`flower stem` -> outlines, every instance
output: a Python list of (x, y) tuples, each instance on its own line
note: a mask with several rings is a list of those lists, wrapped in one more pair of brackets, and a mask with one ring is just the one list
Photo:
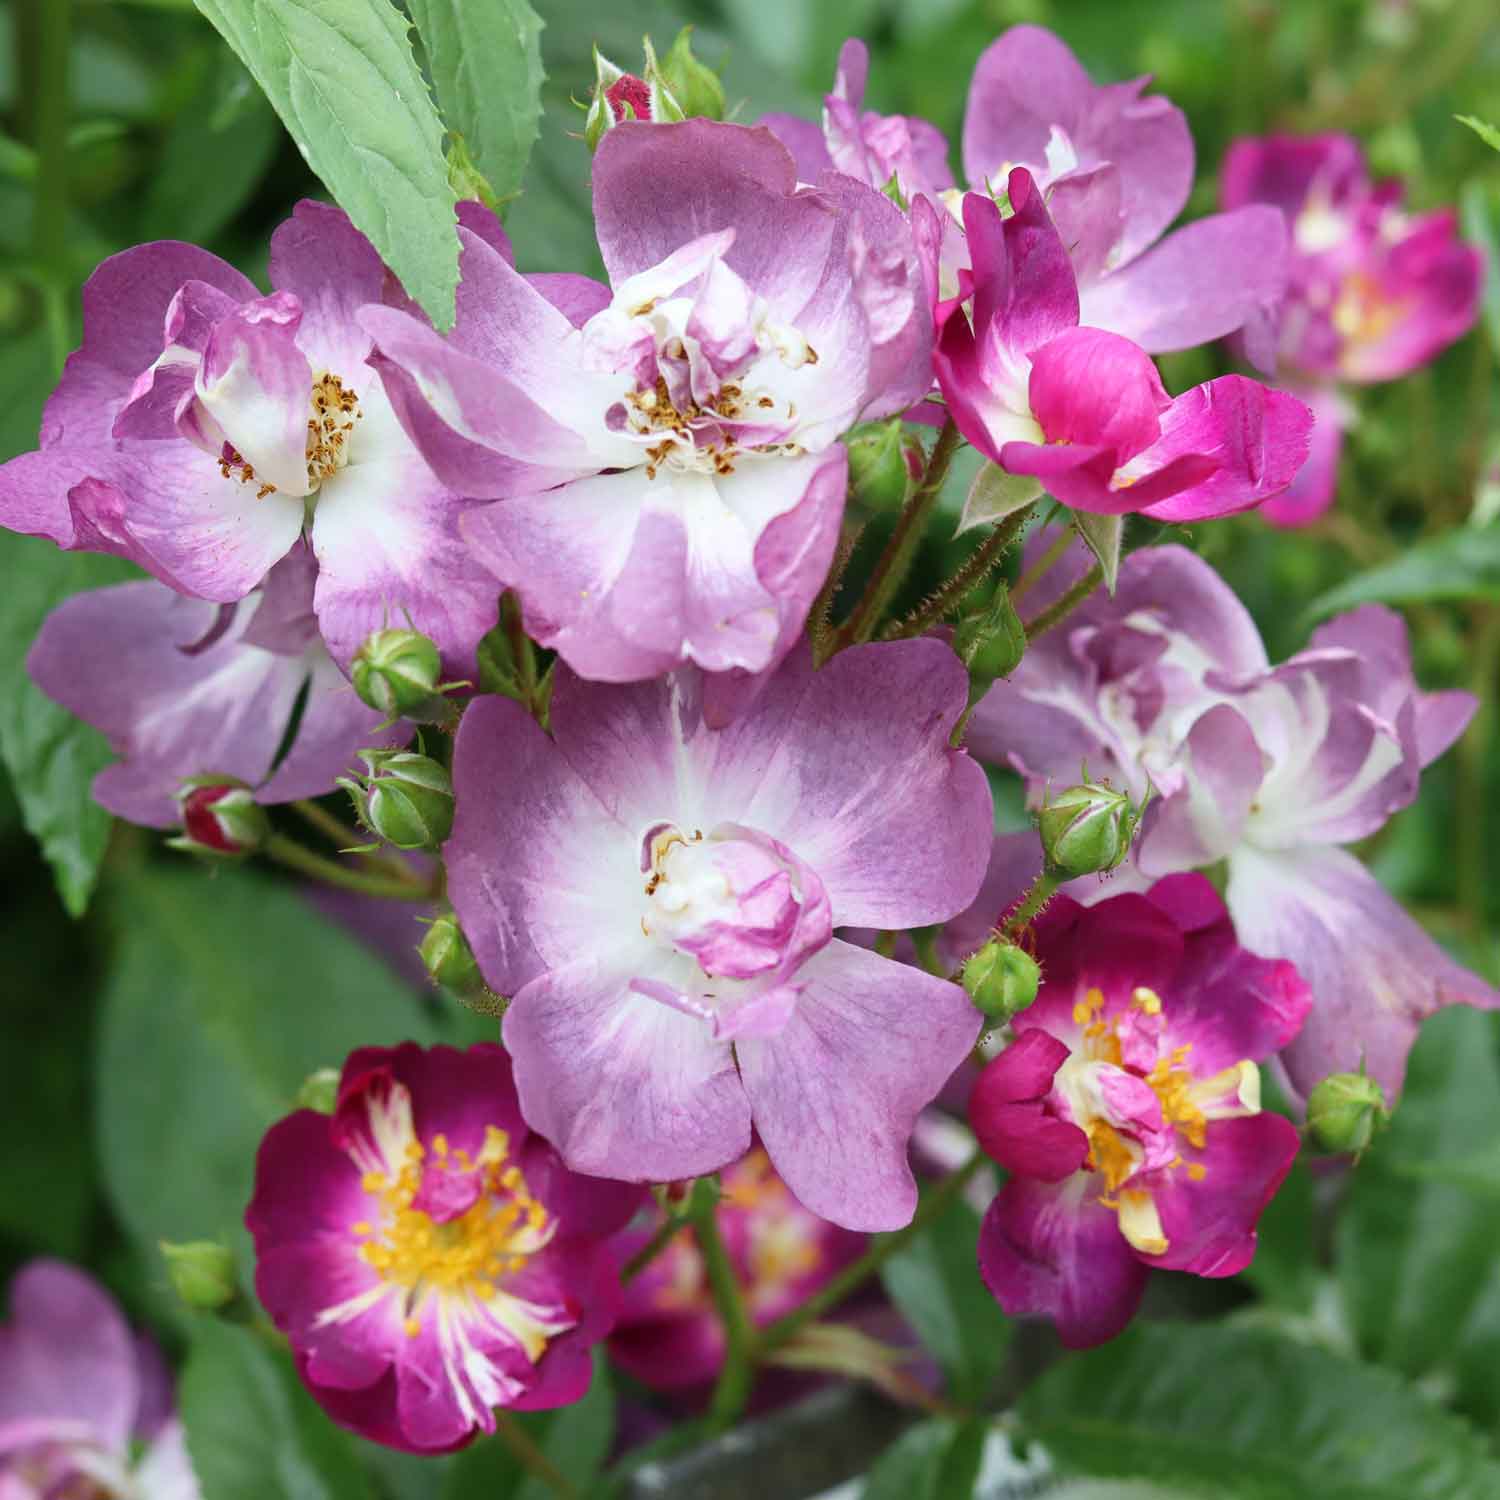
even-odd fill
[(1029, 643), (1063, 620), (1096, 589), (1103, 579), (1102, 569), (1096, 565), (1082, 578), (1026, 624), (1026, 635)]
[[(350, 825), (310, 800), (297, 800), (290, 805), (310, 826), (323, 834), (341, 851), (368, 842), (369, 835)], [(385, 873), (394, 879), (405, 880), (417, 891), (429, 894), (427, 884), (396, 857), (388, 855), (364, 854), (360, 858), (368, 873)]]
[(38, 164), (33, 212), (33, 251), (55, 368), (60, 372), (70, 344), (65, 286), (69, 275), (67, 148), (70, 106), (69, 73), (72, 0), (22, 0), (31, 39), (34, 43), (33, 128)]
[(581, 1500), (580, 1491), (556, 1466), (521, 1423), (504, 1408), (496, 1408), (494, 1412), (497, 1433), (523, 1468), (546, 1484), (555, 1494), (567, 1500)]
[(709, 1422), (719, 1430), (730, 1426), (741, 1414), (749, 1396), (757, 1345), (756, 1335), (748, 1317), (740, 1281), (726, 1249), (717, 1221), (717, 1208), (720, 1192), (717, 1176), (697, 1180), (687, 1209), (702, 1255), (715, 1306), (724, 1328), (726, 1340), (725, 1360), (710, 1403)]
[(1075, 538), (1074, 529), (1070, 526), (1064, 528), (1061, 534), (1036, 561), (1033, 565), (1022, 573), (1010, 590), (1010, 596), (1013, 603), (1018, 603), (1064, 555)]
[(1012, 938), (1023, 931), (1030, 922), (1041, 912), (1058, 888), (1061, 882), (1059, 877), (1044, 869), (1036, 878), (1023, 899), (1006, 920), (1001, 930), (1002, 937)]
[(951, 416), (944, 424), (931, 450), (922, 482), (907, 501), (860, 600), (848, 620), (835, 632), (834, 651), (871, 640), (882, 616), (907, 575), (953, 458), (963, 440)]
[(902, 1248), (943, 1212), (968, 1182), (986, 1158), (977, 1150), (966, 1162), (929, 1192), (921, 1202), (911, 1223), (898, 1231), (880, 1236), (866, 1252), (791, 1312), (762, 1329), (759, 1338), (759, 1352), (764, 1355), (783, 1345), (805, 1327), (845, 1300), (878, 1271), (888, 1258)]
[(308, 877), (340, 888), (383, 899), (426, 902), (437, 899), (436, 893), (429, 885), (404, 876), (400, 878), (358, 872), (318, 854), (284, 835), (272, 834), (261, 851), (269, 858)]
[(1034, 502), (999, 521), (985, 540), (945, 582), (917, 609), (904, 620), (887, 627), (883, 638), (895, 639), (920, 635), (936, 623), (965, 597), (1005, 555), (1034, 511)]
[(687, 1215), (679, 1214), (667, 1217), (648, 1242), (627, 1261), (621, 1270), (621, 1285), (627, 1284), (643, 1271), (660, 1254), (664, 1251), (677, 1234), (692, 1221)]

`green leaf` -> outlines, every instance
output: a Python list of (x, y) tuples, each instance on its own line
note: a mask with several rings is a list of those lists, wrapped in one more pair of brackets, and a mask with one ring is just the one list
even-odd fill
[(1042, 1444), (1063, 1473), (1150, 1481), (1199, 1500), (1471, 1500), (1500, 1493), (1500, 1469), (1477, 1434), (1393, 1374), (1267, 1334), (1200, 1325), (1140, 1326), (1110, 1344), (1058, 1364), (1027, 1392), (1019, 1406), (1021, 1435)]
[[(573, 1405), (548, 1412), (511, 1414), (559, 1473), (582, 1495), (592, 1495), (615, 1436), (615, 1399), (602, 1352), (595, 1350), (593, 1380), (585, 1397)], [(456, 1460), (441, 1490), (441, 1500), (554, 1500), (556, 1493), (541, 1476), (528, 1473), (500, 1433), (476, 1443)]]
[(190, 1457), (205, 1500), (361, 1500), (372, 1493), (359, 1465), (351, 1439), (329, 1421), (302, 1387), (288, 1359), (248, 1329), (212, 1320), (197, 1323), (193, 1344), (180, 1381), (179, 1402)]
[(1460, 198), (1460, 221), (1464, 237), (1480, 251), (1485, 263), (1485, 272), (1481, 285), (1481, 315), (1493, 351), (1500, 357), (1500, 191), (1491, 183), (1473, 179), (1463, 186)]
[(980, 1279), (977, 1268), (978, 1215), (966, 1202), (957, 1198), (936, 1220), (886, 1262), (880, 1273), (887, 1293), (948, 1376), (955, 1401), (974, 1406), (986, 1397), (1007, 1353), (1013, 1329)]
[(864, 1481), (859, 1500), (966, 1500), (973, 1495), (991, 1425), (986, 1418), (976, 1418), (960, 1423), (946, 1417), (925, 1420), (908, 1429), (880, 1458)]
[(1395, 604), (1426, 601), (1480, 599), (1500, 602), (1500, 523), (1481, 527), (1467, 526), (1450, 530), (1405, 550), (1391, 562), (1356, 575), (1317, 598), (1306, 610), (1305, 622), (1313, 622), (1364, 603), (1381, 602)]
[(519, 194), (529, 155), (539, 133), (543, 72), (540, 39), (543, 24), (526, 0), (409, 0), (409, 9), (425, 48), (439, 106), (450, 129), (463, 137), (468, 152), (501, 203)]
[(1500, 151), (1500, 128), (1473, 116), (1463, 115), (1456, 115), (1455, 119), (1475, 132), (1490, 148)]
[(1080, 537), (1095, 557), (1100, 567), (1108, 593), (1114, 594), (1119, 568), (1125, 517), (1121, 516), (1104, 516), (1074, 511), (1072, 519)]
[(1415, 1376), (1448, 1354), (1479, 1296), (1500, 1230), (1500, 1207), (1449, 1183), (1412, 1177), (1406, 1163), (1463, 1160), (1500, 1144), (1500, 1078), (1492, 1017), (1456, 1005), (1426, 1021), (1410, 1058), (1406, 1086), (1391, 1124), (1357, 1168), (1337, 1226), (1337, 1268), (1343, 1297), (1362, 1352)]
[[(355, 1046), (434, 1040), (438, 1028), (418, 995), (399, 981), (378, 957), (320, 917), (297, 890), (238, 869), (142, 870), (112, 889), (108, 910), (121, 937), (104, 998), (98, 1045), (97, 1144), (105, 1185), (124, 1228), (149, 1254), (158, 1240), (228, 1239), (247, 1267), (251, 1257), (241, 1218), (251, 1193), (255, 1153), (266, 1127), (291, 1110), (304, 1077), (320, 1066), (339, 1066)], [(395, 906), (390, 920), (415, 925), (420, 908)]]
[(196, 0), (199, 9), (225, 38), (265, 92), (308, 163), (441, 331), (453, 325), (459, 251), (452, 195), (441, 145), (443, 126), (412, 55), (408, 23), (387, 0)]
[(969, 488), (956, 534), (961, 534), (978, 526), (997, 522), (1030, 504), (1043, 492), (1039, 480), (1027, 475), (1011, 475), (994, 463), (985, 463), (978, 472)]
[(0, 596), (0, 754), (11, 777), (24, 824), (40, 844), (66, 909), (76, 918), (86, 909), (113, 824), (110, 815), (92, 801), (89, 788), (95, 775), (114, 758), (104, 737), (43, 695), (26, 674), (25, 658), (45, 617), (62, 600), (82, 590), (138, 576), (130, 564), (99, 555), (65, 552), (46, 540), (0, 532), (0, 575), (7, 580)]

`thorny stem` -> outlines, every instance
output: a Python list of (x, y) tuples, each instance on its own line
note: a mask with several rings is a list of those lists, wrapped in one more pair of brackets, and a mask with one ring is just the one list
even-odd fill
[(887, 627), (883, 638), (894, 639), (921, 635), (960, 602), (991, 570), (1005, 555), (1033, 513), (1035, 506), (1034, 502), (999, 521), (985, 540), (945, 582), (917, 609), (904, 620)]
[(906, 576), (953, 459), (963, 440), (951, 416), (944, 424), (929, 455), (924, 478), (903, 509), (860, 600), (848, 620), (835, 632), (834, 651), (870, 640), (880, 620)]
[(1013, 604), (1018, 603), (1064, 555), (1074, 540), (1076, 533), (1070, 525), (1061, 534), (1034, 563), (1022, 573), (1010, 590), (1010, 597)]
[(760, 1331), (759, 1348), (763, 1356), (786, 1343), (802, 1329), (848, 1298), (894, 1254), (907, 1244), (946, 1209), (949, 1204), (962, 1190), (986, 1158), (977, 1150), (966, 1162), (929, 1192), (921, 1202), (911, 1223), (902, 1229), (880, 1236), (869, 1250), (792, 1311)]
[(318, 854), (285, 835), (272, 834), (261, 851), (272, 860), (318, 881), (344, 889), (383, 899), (428, 903), (439, 898), (435, 887), (407, 876), (399, 878), (356, 871)]
[(557, 1495), (567, 1500), (581, 1500), (581, 1492), (556, 1466), (521, 1423), (504, 1407), (495, 1408), (496, 1431), (522, 1467), (541, 1480)]
[(749, 1395), (756, 1351), (756, 1336), (748, 1316), (739, 1279), (729, 1257), (717, 1221), (719, 1186), (717, 1177), (699, 1179), (692, 1191), (688, 1212), (703, 1258), (713, 1299), (726, 1336), (726, 1358), (710, 1403), (709, 1421), (720, 1430), (729, 1426), (741, 1415)]
[(1082, 578), (1025, 625), (1028, 643), (1032, 641), (1064, 619), (1096, 589), (1103, 577), (1102, 570), (1097, 564)]
[(1044, 869), (1036, 878), (1023, 899), (1003, 924), (1000, 936), (1013, 939), (1040, 913), (1057, 889), (1061, 882), (1060, 878)]

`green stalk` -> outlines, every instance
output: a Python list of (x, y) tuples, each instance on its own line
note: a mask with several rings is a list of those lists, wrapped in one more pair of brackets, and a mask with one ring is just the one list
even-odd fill
[(645, 1269), (657, 1256), (663, 1252), (680, 1231), (688, 1225), (691, 1220), (685, 1215), (679, 1214), (667, 1217), (648, 1242), (625, 1263), (620, 1276), (622, 1285), (627, 1284)]
[(1020, 905), (1015, 909), (1005, 923), (1001, 935), (1008, 938), (1016, 937), (1040, 913), (1060, 885), (1061, 878), (1044, 869), (1036, 878)]
[(748, 1316), (739, 1279), (730, 1259), (717, 1223), (718, 1178), (700, 1178), (693, 1188), (688, 1211), (703, 1258), (713, 1299), (726, 1335), (726, 1357), (710, 1404), (709, 1421), (719, 1431), (732, 1425), (742, 1413), (750, 1392), (756, 1349), (756, 1336)]
[(410, 879), (360, 873), (312, 851), (285, 835), (272, 834), (260, 851), (274, 861), (320, 882), (377, 898), (425, 903), (438, 899), (436, 892), (426, 884)]
[(1032, 566), (1026, 569), (1011, 588), (1010, 595), (1013, 604), (1017, 604), (1063, 556), (1077, 535), (1072, 527), (1068, 525)]
[(1082, 578), (1065, 592), (1055, 601), (1026, 624), (1026, 635), (1029, 643), (1063, 620), (1097, 588), (1103, 579), (1102, 569), (1096, 565)]
[(504, 1408), (496, 1408), (494, 1412), (497, 1433), (523, 1468), (538, 1478), (563, 1500), (581, 1500), (580, 1491), (558, 1468), (511, 1413)]
[(937, 500), (952, 460), (963, 440), (951, 416), (944, 424), (930, 454), (923, 481), (907, 501), (860, 600), (848, 620), (835, 632), (834, 651), (870, 640), (888, 606), (905, 579)]
[(29, 12), (26, 29), (35, 46), (33, 81), (34, 135), (38, 164), (33, 211), (33, 251), (55, 370), (60, 373), (71, 343), (67, 306), (69, 251), (67, 227), (70, 40), (73, 0), (21, 0)]
[(902, 1229), (879, 1237), (869, 1250), (792, 1311), (760, 1331), (759, 1352), (764, 1356), (792, 1339), (800, 1330), (844, 1301), (877, 1272), (887, 1259), (907, 1244), (946, 1209), (986, 1159), (978, 1149), (969, 1159), (923, 1198), (911, 1223)]

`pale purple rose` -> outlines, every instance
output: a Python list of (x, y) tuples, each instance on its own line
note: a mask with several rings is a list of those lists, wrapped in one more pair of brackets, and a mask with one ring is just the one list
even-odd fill
[(503, 1028), (527, 1122), (553, 1141), (574, 1170), (635, 1180), (672, 1180), (711, 1173), (744, 1155), (754, 1127), (780, 1177), (810, 1210), (849, 1229), (889, 1229), (909, 1221), (917, 1196), (906, 1153), (913, 1122), (974, 1045), (980, 1021), (960, 987), (831, 936), (840, 925), (897, 930), (943, 921), (973, 901), (992, 837), (989, 789), (977, 764), (947, 741), (966, 700), (967, 674), (945, 644), (924, 640), (851, 648), (813, 673), (805, 646), (786, 659), (747, 713), (721, 731), (703, 721), (704, 677), (691, 669), (638, 687), (589, 684), (560, 667), (547, 735), (516, 702), (482, 697), (466, 713), (454, 749), (457, 818), (446, 850), (450, 895), (489, 986), (512, 999)]
[[(261, 587), (233, 604), (218, 606), (179, 594), (155, 580), (131, 582), (72, 596), (47, 616), (27, 659), (29, 673), (45, 694), (106, 735), (120, 760), (97, 774), (92, 795), (107, 810), (140, 825), (169, 828), (183, 821), (176, 794), (189, 777), (210, 776), (246, 783), (263, 804), (286, 802), (330, 792), (362, 747), (402, 744), (412, 733), (408, 724), (382, 728), (383, 716), (361, 702), (328, 653), (313, 612), (317, 566), (305, 544), (300, 543), (270, 571)], [(275, 760), (304, 687), (308, 692), (294, 740), (281, 760)]]
[(459, 490), (499, 501), (464, 516), (463, 531), (478, 557), (522, 599), (528, 631), (590, 680), (641, 681), (690, 662), (712, 673), (761, 674), (788, 652), (827, 573), (843, 511), (847, 465), (839, 436), (858, 419), (902, 411), (930, 387), (931, 315), (907, 220), (885, 196), (836, 172), (805, 188), (786, 149), (765, 130), (699, 120), (663, 125), (624, 122), (603, 137), (593, 161), (594, 216), (611, 288), (572, 279), (565, 309), (554, 287), (521, 277), (487, 243), (465, 232), (456, 329), (444, 340), (412, 315), (377, 307), (363, 313), (400, 418), (438, 474)]
[(1019, 167), (1009, 174), (1010, 217), (985, 195), (969, 194), (962, 200), (973, 290), (972, 313), (955, 303), (946, 307), (935, 358), (938, 381), (952, 416), (968, 440), (1009, 473), (1032, 476), (1053, 496), (1073, 509), (1108, 515), (1139, 511), (1161, 521), (1195, 520), (1253, 507), (1286, 487), (1306, 459), (1312, 416), (1297, 399), (1240, 376), (1224, 376), (1171, 399), (1145, 349), (1116, 333), (1081, 326), (1076, 270), (1038, 184)]
[(1258, 337), (1275, 346), (1288, 383), (1319, 405), (1319, 435), (1313, 453), (1292, 489), (1263, 512), (1276, 525), (1296, 526), (1312, 522), (1334, 502), (1340, 434), (1353, 422), (1354, 410), (1338, 393), (1338, 383), (1365, 384), (1397, 379), (1429, 361), (1474, 326), (1484, 268), (1478, 251), (1459, 240), (1451, 209), (1413, 216), (1403, 208), (1400, 182), (1372, 183), (1359, 143), (1347, 135), (1276, 135), (1234, 142), (1225, 158), (1219, 183), (1224, 207), (1242, 211), (1245, 205), (1269, 205), (1284, 216), (1291, 236), (1287, 296), (1268, 316)]
[(34, 1260), (18, 1271), (9, 1286), (9, 1320), (0, 1326), (0, 1495), (6, 1500), (56, 1500), (75, 1495), (110, 1500), (198, 1500), (200, 1491), (187, 1454), (182, 1427), (174, 1412), (170, 1376), (154, 1343), (133, 1333), (113, 1300), (91, 1277), (61, 1261)]
[[(437, 641), (453, 676), (474, 677), (476, 642), (497, 618), (497, 592), (490, 576), (469, 558), (457, 534), (457, 515), (472, 503), (439, 483), (405, 435), (367, 359), (372, 343), (355, 318), (363, 303), (408, 302), (372, 247), (336, 208), (305, 201), (271, 238), (271, 296), (208, 252), (169, 240), (137, 247), (105, 260), (83, 289), (84, 339), (45, 408), (40, 447), (0, 468), (0, 524), (75, 548), (127, 556), (179, 593), (221, 604), (243, 599), (306, 533), (319, 564), (313, 608), (323, 636), (342, 669), (371, 630), (408, 622)], [(464, 222), (479, 221), (474, 205), (464, 205)]]
[(1088, 907), (1059, 895), (1029, 929), (1044, 979), (1036, 1000), (1016, 1021), (1015, 1039), (980, 1074), (969, 1100), (969, 1116), (980, 1145), (1011, 1174), (984, 1218), (979, 1245), (980, 1274), (1008, 1316), (1047, 1315), (1070, 1347), (1088, 1347), (1119, 1334), (1135, 1313), (1151, 1266), (1214, 1278), (1235, 1275), (1254, 1257), (1256, 1221), (1298, 1154), (1299, 1132), (1288, 1119), (1261, 1110), (1259, 1061), (1288, 1044), (1309, 1012), (1309, 991), (1290, 963), (1258, 959), (1237, 944), (1222, 902), (1203, 877), (1181, 874)]
[[(1422, 693), (1414, 682), (1404, 622), (1384, 606), (1367, 605), (1317, 628), (1307, 649), (1274, 668), (1244, 607), (1207, 564), (1180, 547), (1139, 550), (1125, 560), (1115, 596), (1094, 595), (1063, 626), (1040, 637), (1011, 679), (996, 684), (975, 713), (967, 738), (976, 754), (1020, 769), (1034, 797), (1078, 779), (1082, 763), (1139, 797), (1155, 789), (1127, 879), (1145, 879), (1227, 862), (1227, 903), (1241, 941), (1256, 954), (1291, 959), (1311, 987), (1315, 1005), (1306, 1028), (1282, 1057), (1292, 1084), (1301, 1094), (1330, 1072), (1367, 1069), (1392, 1096), (1401, 1086), (1407, 1054), (1423, 1019), (1448, 1003), (1500, 1007), (1500, 994), (1446, 956), (1343, 845), (1368, 837), (1416, 796), (1421, 771), (1459, 737), (1477, 705), (1466, 692)], [(1109, 894), (1109, 886), (1077, 881), (1070, 889), (1084, 900)], [(1054, 589), (1087, 563), (1080, 555), (1046, 580)]]

